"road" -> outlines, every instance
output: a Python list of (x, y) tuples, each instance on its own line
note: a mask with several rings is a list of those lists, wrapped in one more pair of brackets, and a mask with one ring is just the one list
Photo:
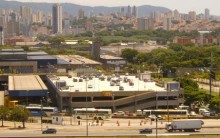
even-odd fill
[[(41, 134), (41, 124), (39, 123), (28, 123), (26, 124), (27, 128), (23, 129), (15, 129), (14, 127), (14, 123), (12, 122), (7, 122), (3, 123), (8, 127), (1, 127), (0, 132), (0, 137), (30, 137), (51, 136), (86, 136), (86, 123), (82, 121), (82, 125), (78, 126), (78, 125), (69, 125), (67, 121), (65, 125), (62, 125), (43, 124), (43, 129), (46, 129), (46, 127), (52, 128), (56, 128), (57, 130), (57, 134)], [(148, 127), (153, 129), (153, 134), (149, 134), (151, 135), (155, 135), (156, 131), (156, 123), (154, 122), (148, 121), (140, 125), (140, 119), (135, 119), (131, 120), (125, 119), (112, 119), (108, 121), (107, 121), (102, 125), (104, 126), (88, 126), (88, 132), (89, 136), (117, 136), (136, 135), (140, 135), (139, 133), (139, 129)], [(168, 133), (164, 128), (166, 123), (162, 122), (158, 122), (158, 135), (164, 135), (195, 134), (220, 134), (219, 130), (220, 126), (220, 120), (215, 119), (211, 119), (209, 120), (204, 120), (204, 124), (203, 128), (199, 131), (195, 132), (176, 132)], [(16, 126), (21, 125), (21, 123), (16, 123)], [(119, 127), (116, 122), (120, 123)]]
[[(41, 134), (41, 132), (40, 130), (36, 131), (26, 130), (12, 130), (10, 131), (4, 132), (0, 132), (0, 137), (32, 137), (51, 136), (86, 136), (86, 130), (84, 131), (78, 131), (70, 132), (60, 131), (58, 130), (57, 134)], [(89, 128), (88, 135), (91, 136), (123, 136), (148, 135), (156, 135), (156, 132), (154, 128), (152, 134), (139, 134), (139, 131), (137, 130), (108, 130), (110, 129), (102, 130), (90, 130)], [(199, 131), (193, 132), (178, 132), (180, 131), (169, 133), (164, 129), (158, 129), (158, 131), (157, 135), (179, 135), (198, 134), (220, 134), (219, 132), (219, 128), (203, 128)]]

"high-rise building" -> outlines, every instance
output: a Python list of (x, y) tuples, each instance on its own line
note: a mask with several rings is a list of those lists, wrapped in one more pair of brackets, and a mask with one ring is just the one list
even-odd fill
[(62, 5), (60, 4), (54, 4), (52, 10), (52, 12), (53, 16), (52, 14), (53, 18), (53, 33), (55, 34), (59, 33), (57, 34), (62, 34)]
[(150, 17), (154, 19), (154, 21), (158, 22), (161, 18), (161, 13), (157, 11), (156, 12), (152, 12)]
[(172, 23), (171, 22), (171, 18), (167, 17), (165, 18), (164, 19), (163, 26), (164, 30), (170, 30), (171, 28)]
[(20, 23), (14, 20), (11, 20), (7, 22), (7, 36), (13, 36), (21, 34), (20, 33), (19, 28), (20, 28), (19, 24)]
[(19, 26), (20, 26), (19, 28), (20, 34), (27, 36), (29, 35), (30, 27), (30, 26), (32, 22), (32, 9), (29, 7), (24, 6), (20, 6), (20, 17), (21, 17), (19, 21)]
[(137, 17), (137, 7), (135, 6), (133, 6), (132, 11), (132, 17)]
[(94, 40), (91, 48), (91, 53), (95, 58), (97, 60), (101, 59), (100, 58), (100, 41), (99, 40), (95, 40), (95, 42)]
[(37, 11), (36, 14), (36, 21), (40, 23), (42, 23), (43, 16), (43, 12), (41, 11)]
[(206, 8), (205, 11), (205, 19), (209, 19), (210, 17), (210, 10)]
[(66, 18), (66, 19), (63, 20), (63, 26), (64, 26), (63, 30), (63, 34), (68, 35), (66, 34), (71, 34), (71, 30), (70, 27), (71, 29), (70, 20)]
[(120, 14), (123, 16), (125, 16), (125, 9), (126, 8), (122, 7), (120, 9)]
[(48, 13), (47, 15), (44, 15), (44, 21), (47, 26), (52, 26), (52, 13)]
[(30, 7), (22, 6), (20, 8), (20, 14), (21, 18), (26, 18), (30, 20), (31, 19), (32, 9)]
[(132, 14), (132, 10), (130, 4), (127, 9), (127, 17), (130, 18)]
[(0, 45), (4, 45), (4, 37), (3, 28), (4, 27), (0, 26)]
[(196, 20), (196, 12), (195, 11), (191, 11), (187, 14), (189, 15), (189, 20), (194, 21)]
[(145, 30), (154, 29), (154, 19), (152, 18), (138, 18), (137, 21), (137, 30)]
[(180, 14), (178, 10), (174, 10), (173, 14), (174, 18), (174, 20), (180, 20)]
[(83, 19), (84, 17), (84, 10), (82, 9), (81, 8), (78, 12), (78, 17), (79, 19)]

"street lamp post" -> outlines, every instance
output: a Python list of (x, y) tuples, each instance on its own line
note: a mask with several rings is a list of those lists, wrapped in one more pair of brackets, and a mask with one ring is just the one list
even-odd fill
[(26, 93), (26, 106), (28, 106), (28, 102), (29, 90), (27, 90)]
[(158, 138), (158, 116), (156, 114), (156, 138)]
[(42, 113), (43, 115), (43, 110), (42, 99), (40, 100), (41, 106), (41, 131), (43, 131), (43, 116)]
[(219, 99), (220, 97), (220, 87), (219, 89)]
[(87, 93), (88, 95), (87, 90), (87, 78), (85, 79), (86, 83), (86, 136), (88, 136), (88, 96)]
[(168, 84), (167, 87), (167, 113), (168, 117), (167, 115), (168, 119), (167, 117), (168, 123), (170, 119), (169, 118), (169, 95), (168, 97), (170, 90), (170, 86), (169, 85), (171, 84)]
[(112, 94), (112, 107), (113, 105), (112, 110), (113, 114), (115, 110), (114, 97), (116, 95)]
[(46, 106), (48, 106), (48, 102), (49, 92), (47, 92), (46, 102)]

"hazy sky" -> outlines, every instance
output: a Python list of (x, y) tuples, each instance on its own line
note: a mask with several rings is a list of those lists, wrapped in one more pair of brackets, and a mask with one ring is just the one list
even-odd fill
[(16, 1), (31, 2), (46, 2), (50, 3), (52, 2), (54, 3), (59, 2), (61, 3), (66, 2), (83, 5), (92, 6), (121, 6), (134, 5), (138, 6), (142, 5), (146, 5), (161, 6), (169, 8), (173, 10), (176, 9), (183, 13), (188, 13), (188, 11), (194, 10), (198, 13), (204, 13), (204, 9), (207, 8), (211, 9), (210, 10), (210, 13), (214, 15), (220, 15), (220, 0), (18, 0)]

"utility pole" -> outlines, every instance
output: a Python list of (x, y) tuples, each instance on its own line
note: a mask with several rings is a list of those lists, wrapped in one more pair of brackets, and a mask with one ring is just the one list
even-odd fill
[(43, 99), (40, 100), (41, 104), (41, 131), (43, 131), (43, 116), (42, 113), (43, 115), (43, 111), (42, 108), (43, 110), (42, 100)]
[(211, 100), (212, 92), (212, 80), (215, 80), (215, 72), (213, 70), (213, 55), (211, 52), (211, 64), (209, 77), (209, 81), (210, 85), (209, 83), (210, 87), (210, 98)]

